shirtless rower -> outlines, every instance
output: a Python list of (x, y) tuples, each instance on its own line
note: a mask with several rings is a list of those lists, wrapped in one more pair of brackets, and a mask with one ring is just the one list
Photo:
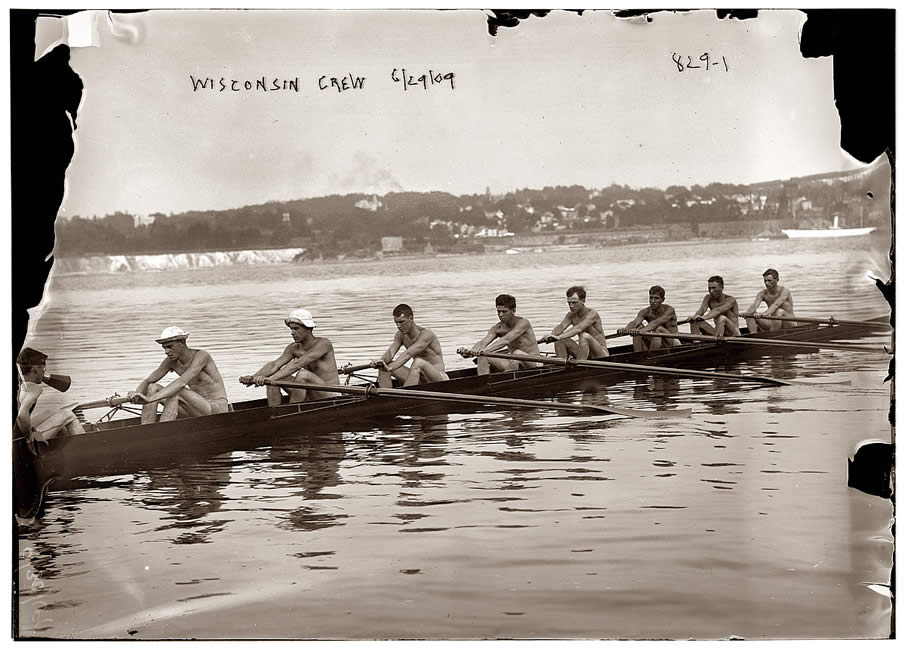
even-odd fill
[[(508, 348), (508, 353), (518, 355), (539, 355), (540, 353), (532, 326), (526, 318), (516, 315), (516, 298), (507, 294), (501, 294), (496, 297), (495, 304), (499, 321), (489, 329), (487, 335), (469, 349), (461, 348), (457, 351), (464, 357), (474, 356), (479, 351), (493, 352)], [(479, 375), (490, 373), (491, 369), (503, 371), (536, 366), (531, 362), (492, 358), (477, 356), (477, 371)]]
[(36, 408), (38, 400), (43, 392), (42, 382), (44, 381), (47, 356), (41, 352), (25, 346), (19, 354), (16, 361), (20, 371), (21, 380), (17, 396), (18, 408), (14, 426), (25, 436), (29, 448), (34, 453), (34, 441), (44, 442), (59, 435), (76, 435), (86, 432), (71, 409)]
[(633, 335), (633, 351), (657, 350), (664, 346), (671, 346), (679, 343), (676, 339), (656, 336), (648, 337), (634, 335), (638, 332), (673, 333), (678, 333), (676, 313), (673, 307), (664, 303), (665, 297), (665, 291), (660, 285), (654, 285), (649, 288), (649, 306), (640, 310), (635, 318), (628, 323), (625, 328), (618, 330), (617, 333), (624, 333)]
[[(378, 369), (378, 383), (380, 387), (392, 387), (392, 377), (399, 379), (407, 386), (448, 380), (439, 339), (432, 331), (415, 323), (413, 311), (408, 304), (398, 304), (392, 312), (397, 331), (392, 342), (380, 360), (371, 362), (371, 366)], [(398, 351), (404, 346), (407, 350), (397, 356)], [(410, 367), (404, 367), (409, 360), (413, 361)]]
[[(724, 281), (721, 276), (715, 275), (708, 279), (708, 291), (696, 313), (688, 318), (692, 334), (700, 334), (721, 336), (725, 335), (736, 336), (740, 334), (738, 319), (739, 318), (737, 299), (727, 294), (723, 293)], [(710, 319), (714, 322), (713, 326), (709, 325), (705, 321)]]
[[(136, 387), (135, 391), (127, 393), (134, 403), (143, 404), (141, 424), (154, 423), (157, 419), (157, 404), (162, 401), (164, 406), (159, 421), (164, 422), (174, 420), (178, 417), (194, 417), (228, 412), (229, 408), (225, 387), (219, 370), (208, 352), (187, 347), (186, 340), (189, 334), (179, 327), (167, 327), (155, 341), (162, 346), (166, 357), (156, 369)], [(180, 376), (164, 387), (157, 382), (171, 371)]]
[[(314, 336), (316, 324), (310, 312), (304, 309), (295, 309), (284, 321), (290, 332), (294, 342), (288, 345), (280, 356), (262, 367), (250, 377), (241, 377), (241, 382), (260, 386), (265, 384), (266, 379), (275, 380), (291, 377), (298, 381), (309, 383), (340, 385), (333, 346), (328, 338)], [(291, 403), (332, 397), (335, 393), (301, 389), (287, 389)], [(267, 386), (267, 403), (272, 406), (279, 405), (282, 399), (280, 387)]]
[[(779, 274), (777, 270), (771, 268), (764, 271), (763, 278), (765, 288), (759, 291), (752, 305), (744, 315), (746, 320), (749, 332), (753, 333), (762, 330), (767, 331), (795, 326), (795, 322), (787, 320), (760, 320), (760, 316), (794, 317), (792, 296), (788, 289), (778, 284)], [(762, 313), (756, 313), (757, 309), (762, 302), (767, 304), (767, 309)]]
[[(580, 360), (608, 356), (604, 331), (599, 314), (585, 305), (586, 291), (582, 286), (573, 286), (566, 290), (567, 303), (570, 308), (560, 323), (553, 329), (551, 333), (537, 342), (542, 343), (554, 342), (556, 356), (563, 358), (574, 357)], [(570, 338), (578, 336), (577, 343)]]

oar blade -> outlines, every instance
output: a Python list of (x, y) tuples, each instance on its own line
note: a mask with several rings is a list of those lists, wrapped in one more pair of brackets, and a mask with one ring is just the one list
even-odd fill
[(603, 406), (587, 404), (587, 408), (611, 414), (633, 417), (653, 419), (662, 418), (689, 418), (692, 414), (692, 409), (648, 410), (642, 410), (622, 407), (609, 405)]

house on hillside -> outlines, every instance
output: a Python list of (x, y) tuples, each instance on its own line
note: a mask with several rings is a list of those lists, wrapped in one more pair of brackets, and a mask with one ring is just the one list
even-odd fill
[(381, 251), (385, 254), (392, 254), (401, 252), (403, 248), (403, 239), (399, 236), (386, 236), (381, 238)]

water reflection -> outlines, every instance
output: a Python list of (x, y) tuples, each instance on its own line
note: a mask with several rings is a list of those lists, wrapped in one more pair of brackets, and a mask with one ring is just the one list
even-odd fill
[(150, 470), (146, 472), (148, 480), (139, 497), (130, 500), (134, 504), (148, 509), (166, 512), (160, 519), (169, 522), (158, 527), (155, 531), (178, 530), (179, 534), (172, 539), (172, 544), (187, 545), (210, 542), (212, 535), (222, 530), (230, 520), (225, 518), (213, 519), (208, 518), (220, 510), (225, 498), (223, 491), (230, 482), (230, 452), (212, 457), (203, 465), (183, 465)]
[(323, 493), (323, 489), (335, 487), (341, 484), (340, 465), (346, 458), (346, 446), (342, 431), (334, 431), (309, 435), (293, 443), (271, 448), (267, 458), (270, 468), (278, 475), (268, 477), (268, 488), (290, 489), (290, 493), (279, 500), (290, 505), (300, 503), (288, 512), (279, 516), (277, 527), (284, 530), (310, 532), (343, 524), (348, 515), (330, 510), (326, 503), (315, 504), (319, 501), (329, 501), (341, 497), (337, 494)]

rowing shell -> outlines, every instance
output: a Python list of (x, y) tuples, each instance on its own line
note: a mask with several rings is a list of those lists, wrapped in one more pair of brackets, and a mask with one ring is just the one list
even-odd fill
[[(372, 399), (352, 395), (271, 407), (262, 399), (233, 403), (231, 412), (141, 426), (139, 418), (123, 418), (92, 425), (93, 430), (79, 436), (54, 438), (47, 444), (38, 444), (39, 454), (32, 463), (38, 485), (55, 476), (52, 489), (64, 488), (71, 477), (117, 475), (230, 451), (249, 450), (338, 429), (347, 431), (363, 425), (374, 427), (376, 418), (394, 415), (462, 409), (462, 405), (433, 405), (414, 399)], [(540, 367), (479, 375), (471, 368), (450, 372), (450, 380), (400, 389), (460, 394), (525, 396), (530, 394), (547, 395), (588, 380), (603, 385), (614, 385), (634, 376), (618, 369)], [(615, 347), (606, 360), (678, 367), (719, 367), (736, 359), (773, 353), (807, 353), (813, 350), (791, 348), (778, 351), (764, 348), (699, 342), (660, 349), (652, 352), (632, 352), (630, 345)], [(811, 325), (747, 335), (752, 337), (815, 342), (858, 337), (866, 332), (864, 328), (847, 325), (824, 327)], [(21, 439), (13, 444), (25, 444)]]

